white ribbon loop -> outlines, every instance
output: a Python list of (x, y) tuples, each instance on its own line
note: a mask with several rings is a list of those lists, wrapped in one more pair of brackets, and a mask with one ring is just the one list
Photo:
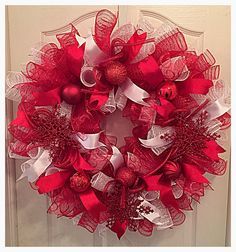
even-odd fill
[(100, 135), (102, 132), (97, 133), (93, 134), (87, 134), (81, 133), (79, 132), (75, 137), (85, 149), (89, 149), (89, 150), (98, 148), (107, 146), (103, 144), (104, 143), (99, 142)]
[(112, 145), (112, 149), (113, 153), (110, 159), (110, 161), (113, 167), (114, 167), (114, 171), (116, 171), (123, 163), (124, 165), (124, 160), (123, 156), (117, 147), (113, 146)]
[(225, 97), (222, 97), (212, 103), (210, 105), (206, 107), (206, 110), (208, 114), (208, 120), (212, 120), (222, 115), (230, 110), (230, 105), (226, 104), (225, 101)]
[(83, 86), (90, 87), (94, 87), (92, 86), (96, 85), (96, 81), (95, 80), (93, 71), (93, 67), (88, 66), (84, 65), (81, 70), (80, 77), (81, 82), (85, 85)]
[(171, 184), (173, 195), (175, 198), (176, 199), (182, 198), (181, 197), (183, 194), (183, 188), (174, 181), (171, 181)]
[(21, 165), (22, 175), (16, 180), (18, 181), (25, 177), (27, 177), (29, 182), (35, 182), (42, 173), (48, 168), (51, 163), (49, 152), (46, 150), (42, 151), (44, 152), (38, 151), (41, 153), (38, 155), (36, 155), (36, 157), (29, 160), (25, 162)]
[(146, 106), (150, 106), (149, 104), (144, 101), (142, 100), (151, 96), (144, 90), (139, 87), (135, 84), (128, 78), (121, 86), (121, 88), (125, 96), (129, 99), (136, 103)]
[(121, 88), (119, 87), (116, 92), (115, 97), (115, 101), (117, 108), (121, 110), (122, 111), (125, 107), (128, 99), (127, 98), (124, 94)]
[(109, 92), (109, 96), (107, 101), (101, 108), (102, 111), (105, 112), (113, 113), (116, 109), (116, 104), (114, 94), (114, 89), (113, 89)]
[(107, 58), (107, 55), (102, 51), (99, 48), (95, 42), (92, 35), (90, 35), (87, 39), (86, 37), (86, 42), (84, 54), (84, 58), (87, 65), (91, 66), (95, 66), (99, 64), (99, 63)]
[(168, 134), (172, 134), (174, 130), (173, 129), (172, 127), (166, 127), (162, 128), (158, 126), (152, 126), (155, 127), (154, 137), (150, 137), (150, 135), (148, 135), (148, 139), (143, 139), (139, 138), (139, 140), (142, 144), (144, 147), (149, 148), (158, 148), (163, 147), (171, 143), (173, 141), (170, 139), (166, 139), (165, 140), (164, 135), (168, 133)]

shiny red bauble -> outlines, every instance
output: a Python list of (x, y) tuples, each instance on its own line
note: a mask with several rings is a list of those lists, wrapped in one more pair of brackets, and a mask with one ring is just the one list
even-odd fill
[(63, 86), (61, 92), (61, 96), (62, 100), (71, 105), (74, 105), (79, 103), (81, 97), (81, 93), (80, 88), (78, 85), (70, 84)]
[(77, 192), (83, 192), (87, 190), (90, 186), (90, 179), (88, 175), (83, 171), (78, 171), (80, 172), (76, 172), (71, 178), (70, 176), (70, 187)]
[(113, 85), (121, 85), (127, 78), (127, 71), (125, 65), (117, 61), (111, 61), (105, 66), (104, 70), (104, 74), (107, 81)]
[(164, 165), (163, 168), (163, 172), (166, 177), (171, 180), (174, 179), (178, 178), (181, 172), (181, 169), (179, 164), (171, 161), (167, 161)]
[(137, 180), (137, 176), (135, 172), (130, 168), (126, 167), (121, 167), (117, 169), (115, 178), (119, 180), (126, 186), (129, 187), (133, 186), (136, 180)]
[(159, 95), (164, 98), (168, 100), (173, 100), (177, 95), (177, 88), (175, 83), (173, 82), (165, 82), (160, 89), (159, 88), (158, 95)]

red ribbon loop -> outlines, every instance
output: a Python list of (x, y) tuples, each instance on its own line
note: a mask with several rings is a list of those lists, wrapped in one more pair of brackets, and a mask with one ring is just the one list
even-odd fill
[(84, 206), (88, 212), (92, 214), (92, 216), (98, 220), (99, 220), (100, 214), (102, 212), (106, 210), (106, 206), (102, 203), (100, 201), (97, 197), (93, 190), (90, 187), (90, 189), (80, 193), (80, 198)]
[(60, 171), (53, 174), (47, 176), (43, 176), (39, 178), (36, 182), (36, 186), (38, 187), (38, 192), (41, 194), (50, 192), (63, 186), (68, 178), (72, 175), (73, 171), (71, 170), (67, 171)]

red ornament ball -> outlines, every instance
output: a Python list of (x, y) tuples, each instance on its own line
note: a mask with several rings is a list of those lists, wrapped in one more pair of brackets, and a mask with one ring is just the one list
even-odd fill
[(125, 66), (121, 63), (117, 61), (112, 61), (105, 66), (104, 73), (106, 80), (113, 85), (121, 85), (126, 80), (127, 76), (127, 71)]
[(159, 95), (164, 98), (168, 100), (173, 100), (177, 95), (177, 90), (176, 86), (174, 82), (165, 82), (162, 86), (159, 91)]
[(174, 179), (178, 177), (179, 177), (180, 173), (181, 173), (181, 169), (179, 164), (171, 161), (167, 161), (164, 165), (163, 168), (163, 172), (166, 177), (170, 179)]
[(78, 171), (80, 172), (76, 172), (71, 178), (70, 176), (70, 187), (77, 192), (83, 192), (87, 190), (90, 186), (90, 179), (88, 175), (83, 171)]
[(73, 105), (77, 104), (80, 100), (81, 96), (81, 92), (79, 86), (73, 84), (69, 84), (64, 86), (63, 85), (61, 92), (61, 98), (67, 103), (71, 105)]
[(116, 172), (116, 179), (120, 180), (125, 186), (129, 187), (133, 186), (137, 178), (137, 176), (135, 172), (130, 168), (126, 167), (120, 167)]

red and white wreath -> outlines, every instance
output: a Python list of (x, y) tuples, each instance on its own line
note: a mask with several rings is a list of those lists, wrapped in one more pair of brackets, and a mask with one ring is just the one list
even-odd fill
[[(134, 26), (128, 23), (115, 30), (117, 23), (117, 16), (107, 10), (97, 12), (93, 34), (84, 39), (72, 24), (70, 32), (56, 35), (59, 45), (48, 43), (32, 51), (30, 60), (23, 71), (18, 73), (9, 73), (7, 77), (7, 98), (20, 101), (16, 117), (9, 125), (9, 131), (13, 137), (9, 145), (9, 155), (14, 158), (27, 158), (21, 167), (23, 173), (19, 179), (26, 178), (40, 194), (48, 194), (51, 204), (47, 212), (77, 220), (77, 224), (93, 232), (101, 225), (114, 231), (119, 238), (128, 230), (137, 231), (146, 236), (151, 235), (154, 230), (161, 230), (181, 224), (186, 219), (183, 210), (192, 210), (192, 201), (199, 201), (204, 194), (204, 190), (210, 188), (210, 182), (203, 174), (223, 175), (226, 169), (226, 161), (219, 156), (225, 151), (220, 145), (221, 130), (230, 126), (230, 116), (228, 112), (230, 108), (229, 92), (219, 77), (220, 66), (215, 64), (215, 60), (209, 51), (200, 54), (188, 49), (184, 36), (177, 28), (167, 24), (155, 29), (146, 21)], [(116, 136), (107, 135), (101, 125), (106, 115), (112, 113), (117, 109), (122, 110), (123, 116), (131, 120), (134, 126), (131, 137), (125, 137), (125, 145), (119, 148), (116, 145)]]

